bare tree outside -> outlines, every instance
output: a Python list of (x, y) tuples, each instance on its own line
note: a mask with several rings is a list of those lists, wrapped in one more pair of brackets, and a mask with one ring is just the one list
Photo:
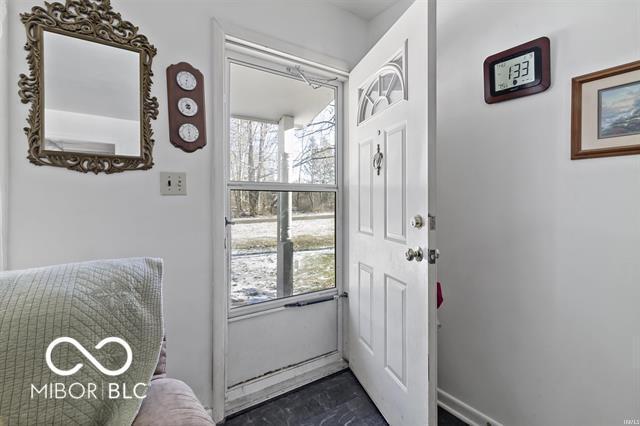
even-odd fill
[[(279, 174), (278, 147), (278, 124), (232, 117), (230, 129), (230, 180), (241, 182), (277, 182)], [(313, 121), (303, 128), (294, 130), (299, 147), (291, 161), (291, 170), (289, 183), (312, 184), (335, 184), (335, 163), (336, 141), (335, 132), (336, 114), (335, 103), (331, 102)], [(256, 196), (248, 194), (234, 194), (234, 199), (231, 200), (234, 216), (243, 217), (252, 217), (274, 213), (272, 205)], [(314, 205), (312, 198), (308, 200), (294, 200), (294, 210), (311, 212), (315, 209), (323, 209), (322, 205)]]
[[(278, 222), (279, 197), (277, 192), (249, 190), (233, 190), (229, 193), (233, 223), (231, 231), (232, 241), (231, 284), (232, 306), (238, 306), (277, 298)], [(301, 294), (335, 287), (335, 221), (336, 197), (334, 192), (291, 192), (291, 240), (293, 244), (293, 255), (291, 268), (293, 272), (293, 294)], [(230, 180), (241, 182), (279, 182), (281, 163), (279, 159), (279, 124), (236, 117), (231, 119), (230, 134)], [(333, 185), (336, 180), (335, 160), (336, 150), (336, 112), (335, 103), (331, 102), (306, 126), (294, 129), (295, 145), (289, 154), (288, 183)]]

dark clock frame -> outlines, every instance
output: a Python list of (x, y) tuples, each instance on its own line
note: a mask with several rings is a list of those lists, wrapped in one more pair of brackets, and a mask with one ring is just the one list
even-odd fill
[[(487, 57), (484, 62), (484, 84), (485, 102), (489, 104), (500, 102), (530, 95), (542, 92), (549, 88), (551, 84), (550, 61), (550, 40), (546, 37), (539, 38), (495, 54)], [(520, 86), (514, 87), (500, 91), (495, 91), (495, 65), (531, 52), (534, 52), (535, 58), (534, 81)]]
[[(177, 64), (171, 65), (167, 68), (168, 109), (169, 117), (169, 129), (170, 143), (186, 152), (191, 153), (206, 146), (207, 142), (206, 129), (206, 116), (205, 103), (204, 80), (203, 74), (198, 70), (186, 62), (181, 62)], [(198, 84), (195, 89), (191, 91), (183, 90), (176, 81), (176, 75), (182, 71), (187, 71), (194, 75)], [(198, 106), (198, 113), (191, 117), (183, 115), (178, 108), (178, 100), (183, 97), (188, 97), (194, 100)], [(199, 133), (198, 139), (194, 142), (186, 142), (180, 137), (179, 132), (180, 126), (187, 123), (195, 125), (198, 129)]]

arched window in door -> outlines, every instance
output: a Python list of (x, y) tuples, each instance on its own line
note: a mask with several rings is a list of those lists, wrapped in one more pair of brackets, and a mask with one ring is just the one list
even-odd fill
[(406, 47), (393, 59), (381, 67), (365, 86), (359, 90), (358, 125), (359, 125), (373, 116), (399, 101), (408, 99), (408, 95), (406, 73)]

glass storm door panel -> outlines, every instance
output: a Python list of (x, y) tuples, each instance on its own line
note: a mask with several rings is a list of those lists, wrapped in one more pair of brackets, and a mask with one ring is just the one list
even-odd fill
[[(335, 355), (338, 359), (340, 346), (338, 327), (340, 276), (340, 180), (338, 164), (339, 152), (340, 83), (316, 82), (310, 85), (296, 72), (297, 66), (268, 61), (230, 52), (228, 58), (229, 84), (229, 127), (227, 151), (227, 243), (229, 306), (227, 385), (231, 393), (243, 382), (311, 360), (317, 361)], [(304, 69), (305, 73), (312, 77), (314, 69)]]
[(239, 63), (230, 63), (231, 102), (230, 106), (229, 181), (250, 183), (271, 182), (318, 185), (336, 185), (336, 157), (337, 123), (336, 88), (322, 86), (314, 89), (303, 81)]
[[(335, 192), (280, 192), (232, 190), (230, 196), (232, 218), (231, 231), (231, 308), (250, 305), (282, 298), (336, 288), (336, 227)], [(252, 215), (247, 214), (252, 210), (256, 212)]]

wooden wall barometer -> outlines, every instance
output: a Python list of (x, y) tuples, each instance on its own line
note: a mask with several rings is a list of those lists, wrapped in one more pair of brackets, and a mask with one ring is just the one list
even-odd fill
[(206, 145), (206, 117), (204, 99), (204, 79), (202, 73), (188, 63), (182, 62), (168, 67), (167, 72), (168, 106), (169, 114), (170, 140), (172, 144), (186, 152), (190, 153), (202, 148)]

